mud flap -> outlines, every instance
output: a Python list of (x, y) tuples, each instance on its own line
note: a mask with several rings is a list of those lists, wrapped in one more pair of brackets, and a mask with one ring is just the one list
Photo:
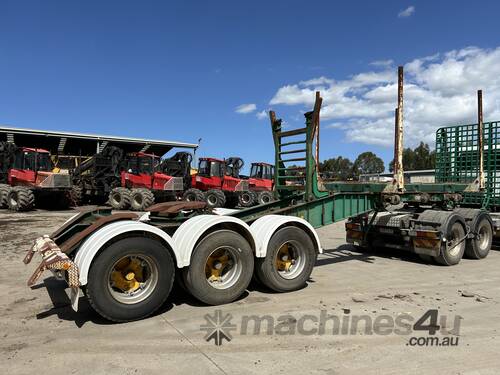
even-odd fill
[(33, 286), (45, 270), (49, 270), (53, 272), (60, 272), (65, 271), (67, 274), (67, 282), (71, 290), (70, 293), (71, 304), (73, 309), (77, 312), (78, 306), (79, 292), (80, 288), (79, 277), (79, 273), (77, 265), (64, 253), (61, 250), (49, 236), (44, 236), (36, 239), (34, 245), (28, 252), (23, 261), (26, 265), (30, 263), (35, 253), (39, 253), (42, 257), (42, 261), (27, 282), (28, 286)]
[(70, 290), (70, 295), (71, 305), (72, 309), (76, 312), (78, 311), (78, 304), (80, 295), (80, 291), (79, 287), (71, 287)]

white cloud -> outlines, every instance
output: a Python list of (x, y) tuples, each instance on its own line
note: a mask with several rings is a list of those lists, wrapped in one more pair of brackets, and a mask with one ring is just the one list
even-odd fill
[(268, 112), (264, 110), (261, 111), (256, 113), (256, 117), (260, 120), (264, 119), (268, 116)]
[(370, 63), (370, 65), (376, 66), (379, 67), (386, 67), (390, 66), (395, 62), (391, 59), (388, 59), (384, 60), (377, 60)]
[(247, 114), (252, 112), (256, 110), (256, 105), (252, 103), (248, 103), (250, 104), (243, 104), (236, 107), (235, 112), (238, 113), (243, 114)]
[(411, 16), (415, 11), (415, 7), (413, 6), (409, 6), (409, 7), (399, 12), (398, 15), (399, 18), (405, 18)]
[[(482, 89), (485, 120), (500, 119), (500, 47), (493, 49), (482, 49), (475, 47), (460, 49), (415, 59), (405, 64), (404, 109), (405, 132), (404, 137), (405, 146), (414, 146), (422, 140), (434, 146), (435, 132), (438, 127), (463, 123), (475, 123), (477, 114), (476, 89)], [(320, 90), (323, 98), (322, 119), (331, 122), (326, 128), (334, 128), (344, 132), (345, 140), (349, 142), (358, 142), (393, 147), (394, 111), (397, 104), (397, 74), (395, 68), (389, 66), (379, 71), (368, 71), (359, 73), (345, 80), (337, 80), (327, 77), (321, 77), (280, 87), (270, 101), (270, 105), (299, 105), (308, 110), (313, 105), (316, 90)]]

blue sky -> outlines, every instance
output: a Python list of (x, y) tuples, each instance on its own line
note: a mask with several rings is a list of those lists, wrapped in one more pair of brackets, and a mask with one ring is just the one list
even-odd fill
[[(373, 150), (388, 162), (392, 156), (392, 116), (378, 108), (393, 108), (396, 103), (392, 78), (388, 78), (398, 64), (411, 64), (408, 83), (414, 82), (414, 97), (410, 86), (408, 108), (428, 108), (418, 97), (423, 92), (440, 93), (433, 102), (441, 105), (422, 116), (409, 113), (408, 143), (413, 144), (420, 139), (431, 140), (436, 127), (457, 121), (474, 122), (474, 86), (479, 73), (489, 91), (486, 95), (487, 116), (497, 114), (500, 86), (496, 73), (499, 38), (497, 23), (500, 3), (493, 1), (477, 3), (462, 1), (176, 1), (0, 1), (0, 123), (18, 127), (99, 133), (194, 142), (202, 138), (199, 155), (221, 157), (239, 155), (247, 161), (273, 161), (273, 149), (269, 123), (256, 115), (273, 107), (291, 128), (302, 125), (301, 112), (310, 108), (309, 99), (302, 97), (318, 88), (326, 90), (330, 114), (322, 122), (321, 158), (343, 155), (353, 159), (362, 151)], [(359, 92), (353, 82), (364, 73), (380, 75), (376, 83), (363, 81)], [(459, 64), (466, 71), (447, 79), (442, 69)], [(245, 114), (236, 112), (237, 106), (254, 103), (256, 109)], [(477, 72), (478, 61), (489, 61), (483, 71)], [(335, 92), (340, 81), (348, 94)], [(361, 109), (348, 108), (354, 98)], [(381, 99), (380, 92), (386, 89), (391, 94)], [(462, 87), (471, 98), (461, 98)], [(346, 108), (336, 107), (338, 98)], [(457, 82), (464, 76), (471, 77), (465, 82)], [(466, 109), (457, 113), (453, 106)], [(444, 87), (455, 87), (455, 94)], [(363, 113), (365, 107), (373, 110), (369, 113)]]

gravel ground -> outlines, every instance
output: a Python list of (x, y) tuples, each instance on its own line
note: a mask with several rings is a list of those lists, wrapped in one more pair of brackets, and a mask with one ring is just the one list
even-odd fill
[[(7, 374), (31, 374), (37, 371), (49, 371), (54, 374), (108, 374), (223, 373), (227, 374), (298, 373), (305, 374), (403, 373), (498, 374), (500, 370), (498, 331), (500, 327), (500, 251), (492, 251), (487, 259), (480, 261), (464, 260), (456, 267), (444, 267), (423, 263), (417, 256), (388, 250), (375, 253), (360, 253), (344, 243), (343, 224), (339, 223), (318, 230), (325, 252), (319, 258), (311, 279), (306, 288), (293, 293), (274, 294), (253, 283), (241, 299), (231, 304), (217, 307), (202, 306), (176, 287), (166, 305), (156, 314), (145, 320), (123, 324), (110, 324), (93, 312), (82, 297), (78, 314), (72, 311), (63, 285), (46, 274), (33, 289), (26, 288), (26, 282), (36, 265), (25, 266), (21, 259), (35, 237), (52, 232), (75, 212), (39, 211), (16, 215), (0, 210), (0, 248), (2, 259), (0, 267), (0, 360)], [(443, 344), (445, 339), (457, 344), (452, 346), (410, 345), (412, 336), (424, 343), (430, 336), (427, 331), (412, 331), (408, 328), (429, 309), (437, 309), (440, 329), (434, 336)], [(231, 333), (232, 341), (223, 340), (219, 347), (205, 340), (200, 326), (208, 323), (204, 316), (216, 316), (217, 310), (235, 326), (224, 331)], [(272, 321), (269, 333), (265, 322), (259, 334), (255, 336), (251, 322), (245, 335), (243, 323), (253, 315)], [(403, 332), (395, 332), (390, 322), (406, 323), (398, 326)], [(337, 318), (340, 328), (333, 327)]]

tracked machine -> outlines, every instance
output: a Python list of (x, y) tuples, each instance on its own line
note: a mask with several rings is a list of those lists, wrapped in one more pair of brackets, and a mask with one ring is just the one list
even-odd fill
[[(442, 142), (444, 149), (439, 158), (438, 171), (445, 171), (435, 184), (404, 184), (401, 161), (402, 141), (402, 70), (401, 68), (396, 140), (396, 172), (392, 183), (327, 183), (318, 178), (319, 115), (322, 99), (317, 92), (314, 110), (305, 114), (306, 127), (283, 131), (281, 122), (271, 110), (270, 117), (275, 148), (274, 193), (276, 201), (219, 215), (204, 202), (188, 201), (166, 202), (149, 207), (147, 214), (124, 213), (112, 214), (108, 208), (80, 213), (49, 236), (39, 237), (26, 256), (25, 263), (29, 263), (35, 254), (41, 255), (42, 261), (27, 284), (33, 286), (44, 270), (52, 270), (57, 277), (66, 280), (70, 288), (72, 307), (77, 310), (81, 289), (96, 312), (111, 321), (127, 321), (144, 318), (158, 309), (169, 296), (176, 277), (186, 291), (205, 304), (216, 305), (228, 303), (240, 298), (254, 275), (263, 285), (277, 292), (289, 292), (302, 288), (310, 279), (318, 254), (323, 251), (315, 229), (347, 218), (346, 239), (364, 249), (373, 244), (416, 252), (430, 261), (450, 265), (457, 264), (467, 248), (467, 255), (477, 259), (486, 257), (491, 247), (492, 238), (498, 227), (495, 215), (488, 211), (496, 201), (494, 178), (496, 174), (496, 122), (483, 128), (482, 120), (469, 128), (477, 143), (466, 143), (460, 126), (438, 131), (438, 143)], [(481, 183), (483, 159), (488, 161), (488, 172)], [(290, 174), (291, 162), (300, 173)], [(491, 157), (484, 157), (483, 152), (486, 148), (485, 141)], [(289, 145), (300, 145), (304, 147), (290, 149)]]
[(47, 150), (24, 147), (19, 147), (12, 143), (6, 142), (0, 142), (0, 208), (8, 208), (14, 211), (30, 211), (36, 206), (45, 206), (49, 208), (67, 208), (71, 203), (70, 195), (71, 189), (71, 180), (69, 174), (58, 174), (52, 172), (52, 165), (50, 154)]

